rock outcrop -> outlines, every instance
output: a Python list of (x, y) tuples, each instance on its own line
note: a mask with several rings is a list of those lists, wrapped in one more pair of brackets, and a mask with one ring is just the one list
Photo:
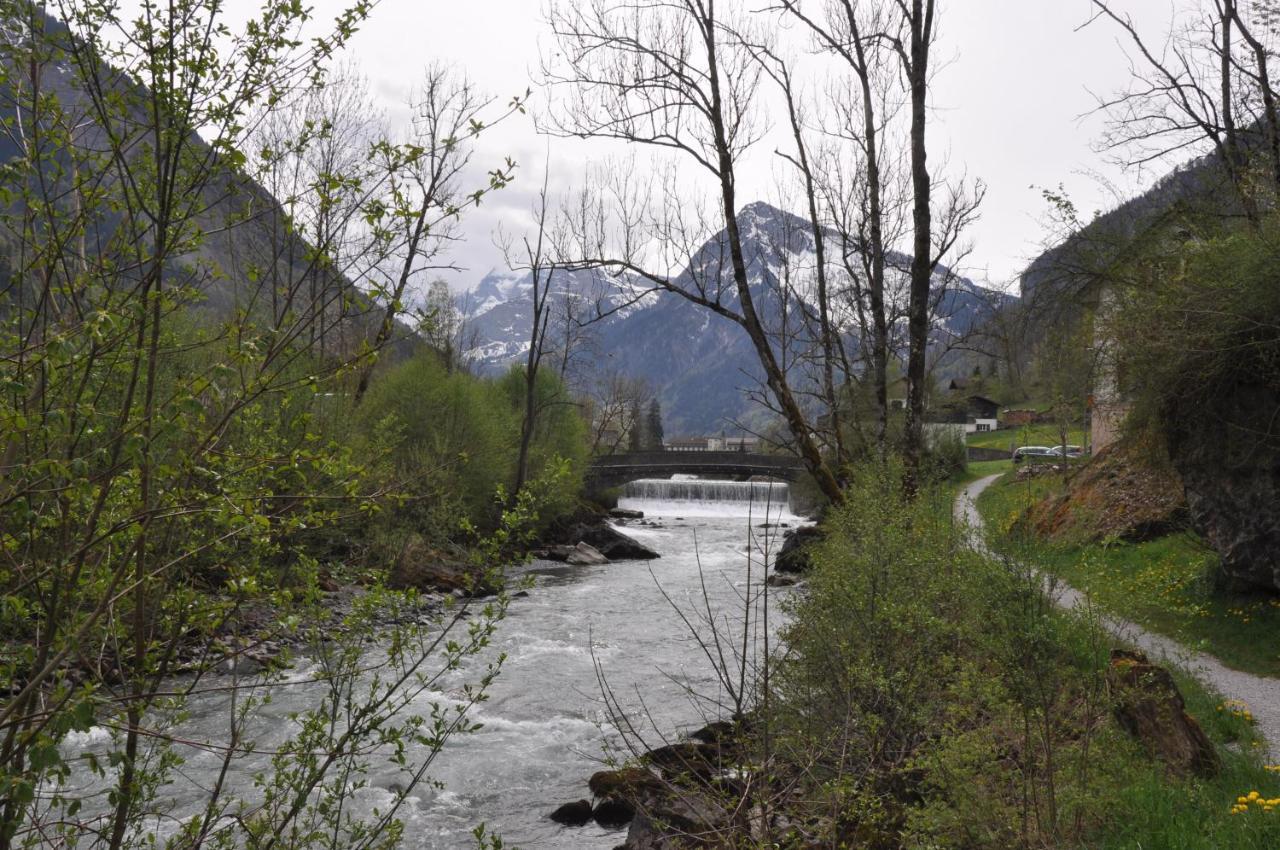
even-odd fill
[[(741, 727), (727, 722), (714, 722), (679, 741), (650, 750), (630, 766), (593, 773), (587, 784), (597, 802), (590, 817), (606, 829), (629, 825), (627, 837), (619, 850), (672, 850), (693, 836), (714, 836), (737, 818), (730, 804), (741, 790), (735, 771), (743, 756), (738, 737)], [(562, 805), (551, 817), (567, 825), (569, 816), (580, 818), (582, 811), (580, 803)]]
[[(1186, 527), (1188, 518), (1182, 482), (1168, 461), (1163, 447), (1127, 439), (1100, 452), (1071, 478), (1063, 495), (1048, 499), (1032, 507), (1023, 521), (1037, 536), (1074, 544), (1112, 539), (1139, 541), (1153, 538)], [(1027, 465), (1019, 470), (1019, 477), (1030, 471), (1053, 475), (1046, 465)]]
[(807, 572), (812, 566), (811, 558), (808, 549), (810, 545), (819, 541), (825, 536), (819, 525), (810, 525), (786, 531), (782, 547), (775, 558), (774, 567), (775, 573), (796, 574)]
[(1142, 743), (1151, 754), (1165, 763), (1171, 774), (1213, 776), (1220, 770), (1221, 765), (1213, 744), (1198, 723), (1186, 712), (1182, 695), (1168, 670), (1150, 662), (1144, 653), (1118, 649), (1112, 651), (1107, 681), (1117, 720), (1126, 731)]
[(1225, 468), (1212, 465), (1186, 464), (1182, 474), (1193, 525), (1221, 557), (1223, 573), (1236, 581), (1269, 590), (1280, 590), (1280, 462), (1253, 468)]

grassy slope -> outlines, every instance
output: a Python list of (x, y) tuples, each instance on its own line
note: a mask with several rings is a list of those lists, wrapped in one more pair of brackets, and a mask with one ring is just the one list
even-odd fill
[[(1060, 440), (1060, 432), (1056, 425), (1039, 424), (1017, 428), (1007, 428), (996, 431), (967, 434), (966, 442), (969, 446), (986, 448), (1003, 449), (1026, 445), (1049, 446), (1056, 445)], [(1085, 434), (1082, 428), (1074, 426), (1067, 431), (1069, 445), (1085, 445)]]
[[(1221, 774), (1209, 780), (1169, 778), (1159, 766), (1136, 755), (1125, 780), (1114, 788), (1108, 800), (1096, 802), (1106, 810), (1083, 813), (1089, 819), (1101, 816), (1100, 826), (1090, 834), (1088, 847), (1110, 850), (1214, 850), (1218, 848), (1266, 848), (1280, 845), (1280, 810), (1268, 813), (1255, 809), (1244, 815), (1230, 814), (1238, 798), (1257, 790), (1262, 797), (1280, 797), (1280, 772), (1267, 767), (1259, 756), (1262, 741), (1247, 719), (1223, 708), (1223, 697), (1177, 669), (1173, 674), (1183, 695), (1188, 713), (1198, 720), (1218, 747), (1224, 765)], [(1009, 513), (1022, 510), (1027, 498), (1042, 496), (1061, 483), (1058, 479), (1038, 478), (1031, 487), (1008, 480), (996, 483), (979, 501), (979, 508), (989, 524), (1007, 526)], [(954, 480), (957, 489), (987, 475), (1010, 471), (1013, 467), (1010, 461), (970, 463), (967, 474)], [(1052, 553), (1061, 563), (1070, 560), (1068, 551)]]
[(1109, 542), (1072, 546), (1010, 538), (1009, 531), (1014, 521), (1030, 504), (1061, 489), (1061, 479), (1046, 475), (1031, 482), (1001, 481), (989, 488), (979, 501), (979, 509), (995, 535), (996, 544), (1031, 560), (1087, 593), (1104, 609), (1176, 639), (1190, 647), (1214, 654), (1229, 666), (1263, 675), (1280, 676), (1280, 646), (1275, 637), (1280, 631), (1280, 598), (1238, 595), (1215, 589), (1209, 577), (1215, 558), (1191, 533), (1176, 534), (1143, 543)]

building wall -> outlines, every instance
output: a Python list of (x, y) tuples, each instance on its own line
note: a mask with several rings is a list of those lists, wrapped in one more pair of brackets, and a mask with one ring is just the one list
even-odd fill
[(965, 429), (965, 433), (987, 432), (994, 431), (999, 429), (999, 421), (995, 418), (975, 418), (966, 424)]
[(1107, 403), (1096, 403), (1091, 411), (1090, 422), (1090, 452), (1097, 453), (1113, 443), (1119, 438), (1123, 422), (1129, 411), (1129, 405), (1122, 402), (1111, 402)]

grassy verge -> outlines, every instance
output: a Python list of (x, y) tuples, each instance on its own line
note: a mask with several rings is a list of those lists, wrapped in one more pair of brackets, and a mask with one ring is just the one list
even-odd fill
[(998, 474), (1011, 471), (1016, 468), (1010, 459), (989, 461), (972, 461), (968, 462), (965, 476), (956, 483), (966, 484), (994, 474)]
[(1231, 814), (1240, 797), (1280, 798), (1280, 776), (1262, 764), (1256, 731), (1244, 716), (1219, 709), (1222, 699), (1185, 677), (1177, 677), (1188, 709), (1218, 746), (1223, 768), (1215, 777), (1175, 777), (1115, 723), (1104, 678), (1112, 642), (1087, 615), (1059, 610), (1046, 601), (1034, 577), (970, 550), (947, 517), (953, 489), (992, 471), (975, 464), (965, 476), (910, 503), (897, 494), (898, 471), (864, 472), (850, 489), (847, 505), (828, 513), (826, 541), (814, 550), (809, 594), (796, 598), (786, 633), (787, 659), (776, 671), (772, 745), (783, 761), (774, 787), (793, 788), (794, 798), (775, 801), (815, 846), (1013, 848), (1113, 848), (1117, 850), (1252, 850), (1280, 846), (1280, 805)]
[[(998, 449), (1010, 449), (1014, 447), (1029, 445), (1052, 446), (1058, 444), (1061, 438), (1061, 434), (1057, 426), (1048, 424), (1038, 424), (1016, 428), (1007, 428), (996, 431), (972, 433), (966, 436), (967, 446)], [(1069, 445), (1085, 445), (1086, 436), (1082, 428), (1072, 426), (1067, 433)]]
[(1280, 598), (1230, 592), (1215, 585), (1211, 577), (1216, 556), (1193, 534), (1181, 533), (1139, 543), (1116, 541), (1078, 545), (1053, 544), (1012, 533), (1014, 522), (1026, 508), (1063, 487), (1061, 479), (1046, 475), (1028, 482), (998, 481), (979, 498), (979, 508), (997, 547), (1033, 562), (1088, 594), (1103, 609), (1175, 639), (1189, 647), (1212, 654), (1231, 667), (1262, 675), (1280, 676), (1280, 646), (1274, 637), (1280, 632)]

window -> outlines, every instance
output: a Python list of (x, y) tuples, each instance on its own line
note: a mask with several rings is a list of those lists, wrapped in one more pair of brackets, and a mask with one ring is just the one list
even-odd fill
[(990, 423), (980, 422), (976, 426), (977, 432), (989, 432), (991, 429)]

